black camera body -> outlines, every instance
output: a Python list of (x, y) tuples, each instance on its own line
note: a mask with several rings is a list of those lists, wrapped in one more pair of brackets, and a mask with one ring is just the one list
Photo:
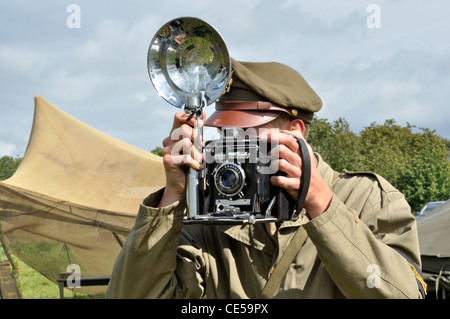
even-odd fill
[(273, 167), (269, 154), (274, 145), (261, 141), (257, 138), (248, 137), (240, 139), (234, 134), (225, 133), (223, 138), (207, 142), (205, 146), (205, 156), (206, 166), (204, 178), (204, 203), (207, 214), (203, 215), (197, 215), (192, 223), (200, 222), (214, 224), (250, 223), (292, 220), (295, 209), (295, 203), (283, 189), (273, 186), (270, 181), (271, 176), (279, 173), (276, 167)]
[(255, 138), (238, 140), (239, 139), (224, 139), (211, 141), (206, 146), (205, 151), (207, 164), (206, 165), (207, 212), (213, 216), (221, 216), (225, 217), (238, 216), (241, 214), (262, 214), (261, 205), (264, 207), (268, 206), (273, 193), (273, 188), (270, 184), (270, 174), (262, 174), (263, 169), (268, 166), (264, 161), (264, 156), (260, 150), (260, 145), (259, 140)]

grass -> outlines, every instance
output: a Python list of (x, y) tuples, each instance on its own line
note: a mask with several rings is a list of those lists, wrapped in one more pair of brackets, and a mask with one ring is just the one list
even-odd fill
[[(60, 299), (59, 286), (14, 256), (13, 257), (18, 265), (19, 271), (19, 277), (22, 294), (23, 299)], [(71, 290), (65, 289), (64, 294), (64, 299), (93, 299), (104, 298), (104, 295), (94, 295), (94, 296), (82, 294)], [(0, 247), (0, 260), (8, 260), (1, 246)]]

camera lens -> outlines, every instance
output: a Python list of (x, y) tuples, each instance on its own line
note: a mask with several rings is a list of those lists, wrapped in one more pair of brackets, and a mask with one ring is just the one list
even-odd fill
[(226, 196), (233, 196), (239, 193), (242, 189), (245, 183), (245, 174), (242, 168), (238, 165), (234, 163), (224, 163), (218, 168), (214, 177), (216, 188), (220, 193)]
[(226, 171), (220, 176), (221, 182), (221, 184), (226, 188), (231, 188), (236, 184), (237, 178), (237, 177), (234, 171)]

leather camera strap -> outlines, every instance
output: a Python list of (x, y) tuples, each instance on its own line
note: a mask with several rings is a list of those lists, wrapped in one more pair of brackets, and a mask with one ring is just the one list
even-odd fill
[(299, 193), (297, 199), (296, 213), (299, 215), (303, 209), (305, 202), (306, 197), (309, 189), (311, 176), (311, 160), (309, 152), (305, 141), (293, 134), (291, 134), (297, 141), (300, 149), (300, 153), (302, 161), (302, 168), (301, 181)]

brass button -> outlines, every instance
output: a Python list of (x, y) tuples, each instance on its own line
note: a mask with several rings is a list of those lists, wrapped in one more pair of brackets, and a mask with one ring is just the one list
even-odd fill
[(268, 277), (270, 278), (273, 273), (275, 270), (276, 266), (272, 266), (269, 272)]

